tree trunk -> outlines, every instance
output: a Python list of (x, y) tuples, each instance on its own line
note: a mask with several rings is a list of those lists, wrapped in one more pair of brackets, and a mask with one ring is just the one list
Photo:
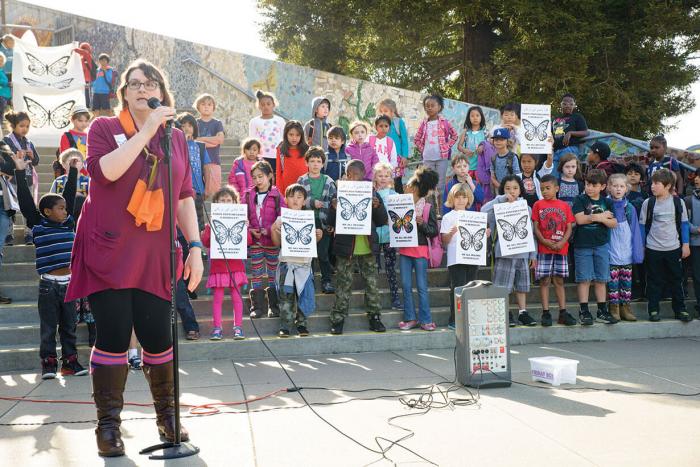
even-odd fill
[(473, 24), (466, 17), (463, 23), (463, 59), (462, 76), (463, 88), (461, 96), (461, 100), (471, 103), (479, 102), (479, 94), (472, 84), (475, 71), (483, 64), (489, 63), (491, 55), (495, 48), (497, 41), (497, 37), (493, 32), (491, 24), (484, 22)]

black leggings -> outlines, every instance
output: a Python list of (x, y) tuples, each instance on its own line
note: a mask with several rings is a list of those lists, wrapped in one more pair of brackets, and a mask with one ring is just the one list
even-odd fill
[(171, 319), (170, 302), (147, 292), (137, 289), (124, 289), (118, 290), (110, 289), (89, 295), (89, 300), (95, 320), (97, 335), (95, 343), (95, 347), (100, 350), (112, 353), (127, 353), (133, 328), (140, 344), (145, 351), (152, 354), (162, 353), (172, 347)]

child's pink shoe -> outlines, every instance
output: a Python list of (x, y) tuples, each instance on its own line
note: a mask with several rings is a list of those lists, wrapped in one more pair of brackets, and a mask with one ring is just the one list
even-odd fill
[(418, 322), (415, 320), (411, 320), (409, 321), (404, 321), (400, 322), (398, 326), (400, 330), (409, 330), (418, 327)]
[(435, 323), (433, 322), (429, 323), (423, 324), (420, 325), (421, 329), (425, 330), (426, 331), (434, 331), (437, 327)]

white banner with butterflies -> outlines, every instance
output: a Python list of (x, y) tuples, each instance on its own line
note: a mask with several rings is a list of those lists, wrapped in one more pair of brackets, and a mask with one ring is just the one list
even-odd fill
[(282, 224), (281, 233), (282, 238), (280, 256), (313, 258), (317, 257), (316, 234), (314, 212), (313, 210), (294, 210), (287, 208), (281, 208), (281, 220)]
[(485, 266), (487, 258), (487, 242), (486, 238), (488, 215), (487, 213), (468, 211), (459, 211), (459, 216), (457, 219), (458, 232), (460, 237), (457, 244), (456, 255), (456, 260), (457, 264), (461, 264)]
[(412, 194), (398, 194), (386, 196), (386, 209), (389, 216), (389, 229), (390, 247), (394, 248), (401, 247), (411, 247), (418, 246), (417, 227), (415, 217), (415, 206)]
[(552, 144), (549, 140), (551, 133), (551, 105), (525, 104), (521, 104), (521, 120), (522, 124), (521, 131), (518, 131), (521, 153), (530, 154), (549, 154), (552, 150)]
[(248, 206), (244, 204), (222, 203), (213, 203), (211, 206), (211, 244), (210, 255), (212, 259), (247, 259), (247, 235)]
[(524, 253), (533, 252), (535, 248), (534, 238), (529, 209), (526, 201), (522, 199), (514, 202), (499, 203), (494, 205), (494, 213), (497, 225), (499, 239), (499, 243), (502, 256), (510, 256)]
[(339, 180), (337, 188), (337, 203), (336, 228), (335, 228), (337, 234), (361, 235), (370, 235), (371, 233), (372, 187), (372, 183), (368, 181), (355, 181)]
[(75, 105), (85, 106), (85, 83), (80, 57), (72, 51), (78, 43), (54, 47), (40, 47), (21, 40), (15, 40), (12, 69), (13, 77), (13, 106), (16, 111), (27, 111), (31, 120), (31, 128), (28, 137), (38, 146), (55, 146), (63, 132), (67, 131), (71, 125), (70, 116)]

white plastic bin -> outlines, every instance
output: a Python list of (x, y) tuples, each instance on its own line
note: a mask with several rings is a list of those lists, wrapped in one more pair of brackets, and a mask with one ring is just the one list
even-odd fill
[(531, 369), (531, 376), (533, 381), (540, 381), (557, 386), (561, 384), (576, 384), (577, 374), (577, 366), (580, 361), (552, 356), (540, 357), (529, 358)]

